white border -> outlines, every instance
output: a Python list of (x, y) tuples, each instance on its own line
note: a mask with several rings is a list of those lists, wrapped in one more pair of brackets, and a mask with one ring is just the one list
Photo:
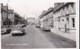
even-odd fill
[[(77, 42), (76, 40), (77, 46), (76, 48), (44, 48), (47, 49), (79, 49), (79, 0), (57, 0), (58, 3), (59, 2), (76, 2), (76, 38)], [(1, 10), (0, 12), (0, 26), (1, 28)], [(0, 35), (0, 46), (1, 44), (1, 33)], [(3, 0), (0, 0), (0, 3), (3, 3)], [(44, 49), (42, 48), (36, 48), (39, 49)], [(56, 0), (54, 0), (55, 1), (56, 3)], [(25, 1), (27, 0), (23, 0)], [(0, 48), (1, 49), (1, 45)], [(35, 49), (34, 47), (33, 49)], [(0, 30), (1, 30), (2, 29), (0, 29)], [(24, 48), (23, 47), (23, 49), (24, 49)], [(28, 49), (28, 48), (27, 47), (27, 49)]]

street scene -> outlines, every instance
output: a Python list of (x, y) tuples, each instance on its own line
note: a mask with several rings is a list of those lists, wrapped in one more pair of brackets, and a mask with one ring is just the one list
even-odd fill
[[(20, 5), (18, 5), (18, 3), (14, 5), (13, 3), (10, 3), (10, 2), (14, 2), (9, 0), (7, 1), (6, 4), (3, 3), (0, 3), (0, 11), (2, 12), (0, 14), (1, 14), (1, 47), (2, 49), (27, 49), (27, 48), (76, 48), (76, 5), (75, 5), (76, 3), (75, 2), (67, 2), (65, 3), (65, 2), (54, 2), (51, 7), (50, 5), (48, 6), (48, 3), (47, 3), (47, 6), (45, 5), (46, 8), (42, 9), (40, 7), (34, 6), (34, 7), (33, 6), (30, 7), (30, 5), (33, 5), (33, 3), (26, 3), (26, 4), (23, 4), (24, 6), (21, 7), (21, 9), (19, 9), (20, 8), (20, 5), (23, 5), (19, 3)], [(27, 5), (27, 4), (30, 4), (30, 5)], [(33, 8), (36, 7), (36, 9)], [(38, 4), (37, 2), (36, 4)], [(42, 7), (44, 7), (41, 5)], [(32, 9), (31, 7), (33, 7)], [(24, 9), (22, 9), (23, 7)], [(12, 4), (10, 5), (10, 4)], [(17, 5), (15, 6), (15, 5)], [(19, 6), (19, 8), (18, 7)], [(46, 1), (47, 2), (47, 1)], [(41, 2), (42, 3), (42, 2)], [(52, 2), (51, 3), (52, 3)], [(35, 3), (34, 4), (35, 4)], [(45, 4), (45, 3), (44, 3)], [(40, 5), (40, 4), (39, 4)], [(24, 8), (25, 7), (25, 8)], [(21, 13), (20, 13), (21, 12)], [(23, 14), (23, 15), (22, 15)]]
[[(76, 42), (72, 41), (69, 39), (59, 36), (56, 34), (54, 34), (50, 32), (45, 32), (39, 29), (34, 26), (30, 26), (30, 25), (24, 28), (26, 29), (26, 34), (23, 36), (12, 36), (11, 34), (7, 34), (6, 38), (3, 34), (2, 39), (2, 48), (9, 48), (7, 49), (16, 48), (75, 48), (75, 44), (72, 44)], [(69, 42), (68, 42), (65, 40), (69, 40)]]

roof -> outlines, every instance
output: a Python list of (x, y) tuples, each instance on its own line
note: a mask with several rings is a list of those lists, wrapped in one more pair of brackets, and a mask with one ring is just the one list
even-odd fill
[(44, 16), (53, 11), (53, 10), (52, 6), (51, 8), (49, 8), (47, 12), (44, 12), (46, 13), (42, 16)]
[(47, 11), (43, 12), (42, 13), (39, 17), (41, 19), (42, 18), (49, 13), (53, 11), (53, 7), (50, 7)]
[(59, 5), (55, 7), (53, 13), (54, 11), (54, 13), (62, 8), (64, 8), (64, 7), (69, 5), (70, 4), (74, 4), (74, 2), (67, 2), (69, 3), (64, 3)]
[(13, 10), (9, 9), (11, 10), (8, 10), (9, 13), (13, 13)]

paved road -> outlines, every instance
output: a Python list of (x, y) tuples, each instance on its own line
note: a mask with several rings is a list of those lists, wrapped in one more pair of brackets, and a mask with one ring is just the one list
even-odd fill
[(25, 28), (26, 32), (25, 30), (26, 34), (23, 36), (13, 36), (10, 34), (0, 36), (2, 37), (2, 48), (5, 49), (16, 49), (21, 48), (19, 49), (26, 48), (24, 49), (29, 48), (65, 48), (63, 47), (67, 48), (70, 47), (68, 48), (72, 47), (70, 48), (75, 47), (73, 45), (68, 43), (63, 40), (61, 40), (61, 37), (57, 35), (53, 34), (49, 32), (45, 32), (39, 29), (34, 26), (30, 26), (30, 25), (26, 27)]

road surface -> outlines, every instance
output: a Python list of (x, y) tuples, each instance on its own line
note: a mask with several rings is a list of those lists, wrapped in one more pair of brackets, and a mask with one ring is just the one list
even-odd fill
[(50, 32), (46, 32), (41, 30), (40, 28), (36, 28), (35, 26), (27, 25), (29, 26), (25, 27), (25, 32), (27, 33), (23, 36), (13, 36), (10, 34), (3, 35), (1, 36), (2, 40), (1, 39), (2, 46), (1, 44), (2, 48), (3, 49), (16, 49), (21, 48), (19, 49), (26, 48), (24, 49), (29, 48), (74, 48), (75, 46), (74, 45), (69, 43), (62, 39), (64, 38)]

